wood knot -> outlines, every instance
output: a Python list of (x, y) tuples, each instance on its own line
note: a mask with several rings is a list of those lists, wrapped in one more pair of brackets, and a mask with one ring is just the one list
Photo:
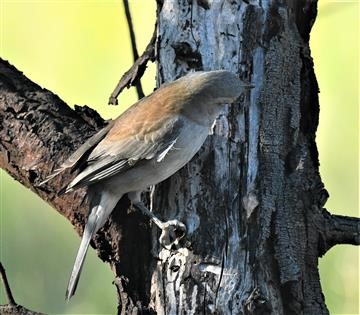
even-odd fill
[(186, 63), (191, 69), (200, 70), (203, 68), (202, 59), (201, 55), (198, 51), (194, 50), (193, 49), (189, 43), (185, 42), (178, 42), (171, 45), (175, 52), (176, 60), (182, 62)]

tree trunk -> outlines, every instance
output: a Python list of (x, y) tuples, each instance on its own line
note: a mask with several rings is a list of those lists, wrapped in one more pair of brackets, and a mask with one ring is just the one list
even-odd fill
[(285, 314), (327, 314), (319, 281), (317, 266), (319, 236), (314, 219), (320, 217), (326, 193), (318, 173), (318, 157), (314, 140), (318, 119), (317, 85), (309, 52), (309, 31), (316, 15), (316, 2), (300, 1), (296, 4), (264, 1), (257, 4), (248, 4), (243, 1), (214, 1), (211, 5), (205, 1), (164, 1), (159, 16), (158, 56), (159, 60), (158, 77), (159, 82), (169, 81), (194, 68), (198, 70), (225, 69), (238, 73), (242, 80), (255, 85), (251, 92), (241, 97), (240, 102), (227, 110), (218, 120), (212, 135), (196, 158), (185, 168), (159, 187), (154, 199), (155, 209), (163, 209), (165, 218), (177, 217), (184, 221), (189, 229), (188, 237), (181, 248), (170, 252), (161, 248), (153, 287), (154, 306), (158, 313), (168, 313)]
[[(187, 225), (187, 235), (178, 245), (170, 250), (159, 247), (158, 231), (149, 227), (148, 219), (130, 208), (126, 198), (122, 199), (105, 227), (97, 234), (92, 245), (97, 249), (100, 258), (110, 263), (115, 274), (119, 300), (118, 313), (201, 314), (328, 314), (319, 280), (318, 259), (332, 246), (340, 243), (359, 244), (359, 219), (331, 215), (323, 208), (328, 196), (318, 173), (318, 155), (315, 140), (319, 109), (318, 89), (309, 48), (309, 34), (317, 13), (315, 0), (259, 1), (196, 0), (190, 1), (158, 0), (156, 52), (158, 85), (179, 77), (191, 70), (227, 69), (237, 73), (242, 80), (255, 86), (219, 117), (206, 143), (190, 163), (164, 183), (158, 185), (149, 198), (152, 208), (165, 219), (177, 218)], [(32, 83), (3, 61), (0, 65), (0, 120), (3, 127), (0, 131), (0, 166), (51, 204), (81, 231), (87, 213), (83, 190), (57, 198), (56, 191), (74, 175), (66, 174), (40, 188), (35, 186), (75, 148), (105, 123), (94, 112), (85, 108), (73, 111), (54, 95)]]

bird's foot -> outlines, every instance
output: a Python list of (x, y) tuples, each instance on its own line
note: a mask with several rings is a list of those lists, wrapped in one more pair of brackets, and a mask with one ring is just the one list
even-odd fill
[(159, 240), (160, 244), (167, 249), (171, 249), (173, 245), (177, 245), (181, 239), (185, 236), (186, 232), (186, 226), (181, 222), (175, 219), (174, 220), (170, 220), (162, 223), (159, 227), (162, 231)]
[(139, 209), (144, 214), (150, 218), (153, 223), (161, 229), (161, 234), (159, 240), (160, 244), (167, 249), (171, 249), (173, 245), (177, 245), (181, 239), (185, 236), (186, 232), (186, 226), (181, 222), (175, 219), (164, 222), (159, 219), (141, 202), (134, 202), (133, 205)]

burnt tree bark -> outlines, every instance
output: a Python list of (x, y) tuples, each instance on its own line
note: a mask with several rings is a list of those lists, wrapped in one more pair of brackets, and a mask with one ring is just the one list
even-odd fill
[[(318, 258), (334, 245), (343, 243), (359, 245), (359, 219), (332, 215), (323, 208), (328, 197), (318, 172), (318, 157), (315, 139), (319, 110), (318, 89), (309, 48), (309, 34), (317, 12), (315, 0), (283, 1), (206, 1), (165, 1), (158, 1), (155, 59), (158, 65), (158, 85), (176, 78), (191, 70), (227, 69), (239, 74), (240, 79), (256, 85), (250, 92), (241, 96), (238, 104), (228, 109), (218, 119), (212, 134), (196, 157), (178, 173), (152, 191), (149, 201), (154, 210), (166, 219), (177, 218), (187, 224), (188, 234), (177, 247), (170, 250), (159, 248), (157, 230), (152, 230), (147, 219), (131, 208), (126, 197), (121, 200), (109, 221), (91, 242), (102, 260), (109, 262), (114, 272), (119, 301), (118, 313), (198, 314), (328, 314), (321, 289), (318, 270)], [(87, 214), (84, 190), (57, 198), (56, 193), (74, 174), (65, 174), (41, 187), (36, 185), (88, 137), (106, 123), (88, 107), (71, 109), (55, 95), (31, 82), (7, 62), (0, 61), (0, 166), (16, 179), (39, 195), (67, 218), (80, 234)]]

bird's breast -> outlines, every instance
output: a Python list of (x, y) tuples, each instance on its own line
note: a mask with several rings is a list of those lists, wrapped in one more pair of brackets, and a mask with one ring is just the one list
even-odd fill
[(151, 161), (152, 168), (153, 173), (157, 175), (154, 178), (156, 182), (151, 183), (150, 185), (156, 184), (164, 180), (172, 175), (190, 161), (193, 157), (199, 150), (208, 136), (209, 130), (207, 127), (201, 126), (192, 122), (188, 122), (182, 129), (175, 143), (166, 155), (163, 160), (159, 162), (155, 160)]

